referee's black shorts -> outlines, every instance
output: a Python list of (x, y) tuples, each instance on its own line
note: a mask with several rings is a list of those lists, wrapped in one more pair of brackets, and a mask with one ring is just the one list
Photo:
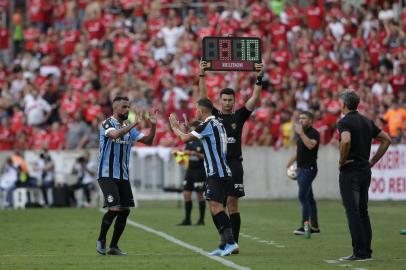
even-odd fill
[(191, 191), (202, 192), (205, 190), (206, 182), (206, 173), (204, 167), (202, 168), (190, 168), (186, 171), (185, 176), (184, 182), (183, 183), (183, 187), (184, 191)]
[(238, 198), (246, 196), (245, 195), (245, 193), (243, 181), (244, 170), (243, 169), (242, 160), (235, 160), (231, 161), (226, 162), (231, 170), (232, 176), (228, 182), (227, 189), (227, 196), (238, 197)]
[(103, 194), (104, 198), (104, 207), (134, 207), (135, 205), (130, 183), (129, 180), (122, 180), (106, 178), (100, 178), (98, 182)]

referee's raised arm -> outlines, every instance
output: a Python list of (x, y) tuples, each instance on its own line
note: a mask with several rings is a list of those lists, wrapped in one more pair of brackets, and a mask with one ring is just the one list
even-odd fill
[(199, 78), (198, 93), (197, 100), (205, 98), (208, 98), (208, 94), (207, 87), (205, 81), (205, 70), (209, 67), (209, 63), (208, 63), (205, 61), (201, 60), (199, 66), (200, 67)]
[(260, 99), (260, 93), (262, 89), (262, 81), (264, 73), (264, 64), (259, 64), (255, 63), (255, 68), (257, 71), (257, 77), (254, 89), (252, 95), (247, 101), (245, 105), (246, 109), (252, 112), (255, 108), (256, 105)]

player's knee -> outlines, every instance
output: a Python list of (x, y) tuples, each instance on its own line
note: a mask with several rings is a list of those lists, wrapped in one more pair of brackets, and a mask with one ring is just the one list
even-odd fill
[(224, 208), (222, 204), (214, 201), (209, 201), (209, 205), (212, 215), (215, 215), (222, 211), (224, 211)]
[(238, 212), (238, 199), (233, 197), (229, 197), (227, 201), (227, 207), (228, 211), (230, 214)]
[(203, 201), (204, 199), (203, 192), (198, 192), (197, 194), (197, 198), (199, 201)]
[(190, 201), (191, 199), (191, 192), (187, 191), (185, 191), (183, 195), (184, 195), (184, 200), (186, 201)]

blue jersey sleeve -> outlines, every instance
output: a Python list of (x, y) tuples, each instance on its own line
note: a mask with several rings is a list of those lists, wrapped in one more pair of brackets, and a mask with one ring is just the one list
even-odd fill
[(213, 130), (209, 122), (207, 122), (200, 125), (193, 131), (190, 133), (199, 139), (210, 136), (212, 133), (213, 135)]
[(144, 135), (143, 133), (138, 131), (138, 130), (134, 128), (133, 127), (130, 131), (131, 140), (134, 141), (138, 141), (145, 136)]
[(110, 131), (115, 129), (114, 125), (113, 125), (109, 119), (108, 119), (104, 121), (101, 126), (100, 131), (100, 135), (103, 136), (107, 136)]

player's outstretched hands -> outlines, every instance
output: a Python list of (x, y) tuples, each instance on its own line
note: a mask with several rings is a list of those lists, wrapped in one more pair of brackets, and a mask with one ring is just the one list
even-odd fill
[(210, 66), (208, 62), (201, 60), (200, 63), (200, 75), (204, 75), (207, 68), (211, 67)]
[(257, 76), (263, 76), (265, 71), (265, 68), (263, 63), (254, 63), (254, 66), (257, 72)]
[(153, 112), (151, 111), (147, 111), (146, 113), (145, 111), (144, 118), (145, 120), (149, 121), (152, 125), (156, 125), (157, 123), (158, 115), (158, 111)]
[(171, 115), (170, 113), (169, 120), (170, 124), (173, 130), (175, 128), (179, 129), (180, 127), (179, 121), (176, 118), (175, 114), (173, 112)]
[(184, 112), (182, 115), (182, 116), (184, 120), (184, 122), (180, 123), (181, 131), (185, 133), (187, 133), (187, 132), (189, 128), (189, 122), (187, 118), (187, 116)]

